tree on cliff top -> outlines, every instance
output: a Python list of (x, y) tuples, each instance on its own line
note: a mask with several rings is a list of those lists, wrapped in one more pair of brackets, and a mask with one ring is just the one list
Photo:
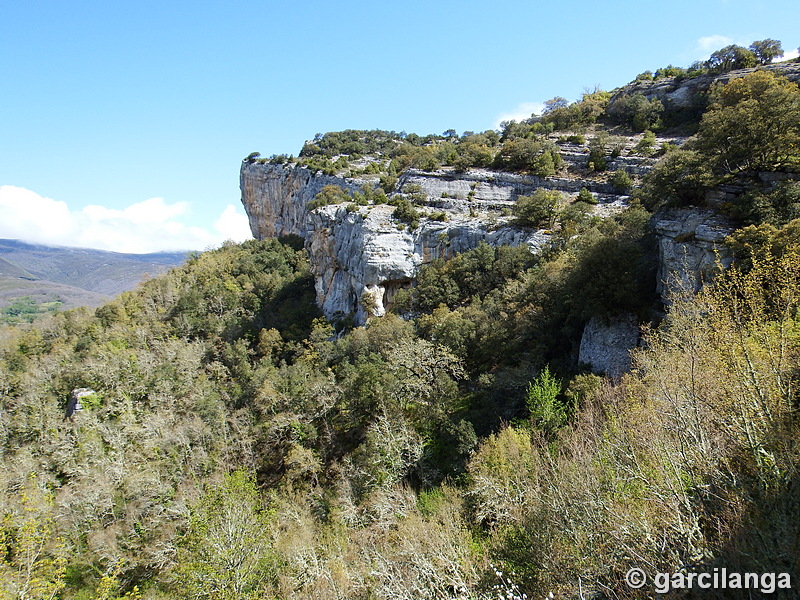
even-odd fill
[(763, 65), (772, 63), (771, 62), (776, 58), (783, 56), (782, 46), (780, 41), (772, 39), (767, 39), (763, 40), (755, 41), (749, 46), (749, 49), (756, 57), (759, 63)]
[(710, 106), (702, 119), (696, 145), (711, 161), (713, 166), (724, 173), (733, 173), (748, 170), (776, 170), (797, 164), (800, 153), (800, 88), (793, 82), (767, 71), (758, 71), (736, 79), (723, 86), (715, 86), (710, 93)]

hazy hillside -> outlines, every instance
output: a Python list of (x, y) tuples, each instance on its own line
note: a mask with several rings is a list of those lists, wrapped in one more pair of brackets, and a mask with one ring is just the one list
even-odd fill
[(97, 306), (124, 291), (132, 289), (143, 280), (163, 273), (172, 267), (183, 263), (187, 255), (179, 252), (144, 254), (126, 254), (83, 248), (53, 247), (14, 240), (0, 240), (0, 306), (4, 306), (21, 297), (32, 297), (36, 303), (59, 301), (65, 309), (80, 306)]

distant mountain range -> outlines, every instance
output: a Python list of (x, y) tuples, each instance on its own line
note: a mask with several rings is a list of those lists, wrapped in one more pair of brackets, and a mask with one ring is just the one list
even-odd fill
[(166, 252), (146, 254), (127, 254), (90, 249), (66, 247), (54, 247), (0, 238), (0, 308), (7, 306), (20, 298), (29, 298), (37, 304), (60, 302), (63, 309), (84, 306), (96, 307), (124, 291), (133, 289), (141, 282), (182, 264), (188, 256), (188, 252)]

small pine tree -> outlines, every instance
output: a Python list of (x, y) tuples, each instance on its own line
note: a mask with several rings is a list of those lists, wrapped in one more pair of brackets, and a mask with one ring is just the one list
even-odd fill
[(578, 202), (582, 202), (594, 205), (598, 203), (597, 199), (595, 197), (587, 188), (583, 187), (578, 194), (577, 199)]
[(629, 174), (624, 170), (618, 168), (611, 176), (609, 180), (610, 182), (618, 192), (623, 193), (628, 192), (633, 186), (633, 182)]
[(550, 373), (549, 366), (545, 366), (537, 378), (529, 384), (526, 396), (526, 405), (528, 409), (531, 423), (536, 428), (546, 432), (551, 432), (564, 424), (567, 418), (567, 412), (564, 406), (557, 400), (561, 390), (561, 380), (557, 379)]

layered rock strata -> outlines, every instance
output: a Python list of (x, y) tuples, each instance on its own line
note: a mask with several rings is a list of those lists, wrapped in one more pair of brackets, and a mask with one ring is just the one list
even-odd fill
[(508, 226), (493, 228), (491, 222), (463, 215), (452, 215), (447, 222), (426, 220), (412, 231), (392, 218), (394, 207), (383, 205), (364, 207), (351, 211), (343, 205), (331, 205), (311, 211), (306, 242), (316, 283), (317, 299), (325, 315), (334, 319), (352, 315), (356, 324), (364, 323), (370, 316), (382, 316), (391, 305), (397, 291), (412, 285), (420, 266), (436, 258), (446, 257), (475, 248), (482, 241), (492, 245), (514, 245), (527, 244), (535, 251), (546, 244), (549, 236), (542, 232), (531, 232)]
[(725, 238), (733, 232), (734, 226), (730, 221), (711, 210), (695, 209), (683, 209), (661, 212), (653, 217), (652, 226), (657, 238), (658, 254), (657, 292), (665, 303), (669, 303), (671, 297), (677, 294), (694, 293), (713, 277), (714, 273), (730, 265), (731, 259), (724, 244)]
[(800, 82), (800, 63), (787, 62), (763, 66), (757, 68), (736, 70), (716, 75), (707, 75), (689, 78), (685, 77), (665, 77), (655, 81), (641, 80), (630, 83), (617, 90), (610, 100), (610, 107), (619, 99), (638, 93), (643, 94), (648, 100), (657, 99), (662, 102), (667, 113), (677, 113), (682, 111), (695, 109), (703, 106), (705, 102), (704, 94), (715, 84), (725, 84), (736, 78), (740, 77), (760, 69), (772, 72), (786, 77), (791, 81)]

